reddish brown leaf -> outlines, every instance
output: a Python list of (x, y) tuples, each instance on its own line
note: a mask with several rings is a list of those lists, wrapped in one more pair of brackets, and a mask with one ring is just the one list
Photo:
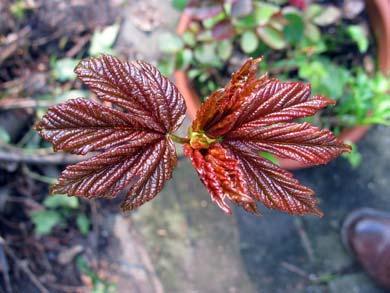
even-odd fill
[(102, 56), (82, 61), (75, 70), (78, 75), (96, 94), (101, 101), (110, 102), (114, 109), (83, 99), (76, 99), (50, 108), (36, 127), (41, 136), (53, 143), (55, 149), (81, 154), (92, 152), (99, 152), (96, 156), (67, 168), (61, 175), (58, 182), (53, 188), (53, 192), (90, 198), (99, 197), (113, 197), (123, 190), (127, 195), (121, 207), (125, 210), (132, 209), (155, 197), (167, 180), (171, 178), (173, 169), (176, 163), (176, 155), (174, 146), (168, 134), (177, 129), (184, 117), (185, 111), (184, 100), (174, 85), (159, 73), (157, 69), (151, 65), (140, 61), (129, 63), (123, 62), (113, 56)]
[(270, 79), (253, 95), (244, 101), (240, 110), (240, 114), (236, 126), (237, 127), (244, 123), (255, 122), (258, 124), (268, 124), (280, 122), (290, 121), (297, 118), (301, 118), (314, 115), (319, 110), (329, 105), (334, 105), (335, 102), (327, 98), (320, 96), (315, 96), (310, 99), (311, 90), (310, 85), (300, 82), (281, 82), (275, 79)]
[(261, 61), (261, 57), (257, 59), (248, 59), (240, 69), (238, 72), (234, 73), (231, 80), (225, 88), (217, 91), (212, 94), (201, 107), (198, 111), (196, 118), (193, 123), (192, 127), (194, 131), (198, 131), (203, 130), (207, 132), (210, 137), (216, 137), (221, 136), (230, 130), (231, 130), (236, 120), (239, 116), (239, 110), (242, 104), (258, 88), (268, 79), (265, 75), (256, 80), (256, 75), (258, 64)]
[(128, 62), (123, 62), (116, 57), (103, 55), (96, 58), (94, 57), (84, 60), (76, 67), (75, 71), (79, 78), (97, 95), (100, 100), (110, 102), (114, 105), (120, 107), (128, 113), (132, 115), (132, 118), (145, 127), (162, 133), (171, 132), (177, 129), (184, 118), (185, 108), (184, 100), (178, 90), (167, 78), (163, 77), (155, 67), (142, 61)]
[(292, 214), (297, 215), (314, 214), (312, 215), (322, 216), (322, 212), (317, 207), (317, 201), (314, 196), (314, 191), (302, 185), (295, 179), (291, 173), (281, 169), (265, 159), (254, 153), (239, 142), (223, 143), (226, 148), (230, 149), (239, 162), (250, 192), (252, 196), (263, 203), (266, 207), (283, 211)]
[[(207, 142), (203, 143), (206, 137), (221, 142), (227, 156), (233, 154), (241, 173), (245, 175), (245, 181), (248, 187), (247, 197), (262, 201), (267, 207), (279, 209), (294, 214), (321, 214), (317, 207), (313, 191), (303, 186), (287, 172), (260, 157), (260, 152), (265, 151), (281, 157), (289, 158), (301, 161), (308, 165), (313, 165), (326, 163), (344, 152), (350, 151), (350, 147), (339, 140), (328, 130), (322, 130), (307, 123), (300, 124), (289, 122), (294, 119), (310, 116), (328, 105), (335, 104), (332, 100), (320, 96), (310, 97), (310, 85), (299, 82), (283, 82), (263, 76), (256, 78), (257, 64), (260, 60), (254, 60), (250, 59), (233, 75), (231, 80), (225, 88), (214, 93), (210, 97), (201, 107), (193, 124), (193, 129), (196, 133), (191, 138), (191, 146), (199, 145), (206, 149), (202, 149), (204, 156), (203, 162), (209, 162), (207, 155), (215, 144)], [(216, 178), (206, 177), (215, 173), (214, 168), (207, 168), (201, 164), (194, 164), (203, 182), (215, 198), (219, 191), (214, 191), (210, 182), (214, 183)], [(227, 167), (218, 164), (222, 169)]]
[(326, 129), (322, 130), (307, 123), (298, 124), (296, 123), (281, 123), (270, 125), (259, 126), (255, 124), (249, 123), (231, 132), (225, 137), (225, 141), (240, 141), (255, 152), (263, 151), (271, 153), (279, 157), (292, 159), (306, 163), (310, 165), (324, 164), (337, 157), (342, 153), (351, 150), (350, 146), (345, 144), (334, 136), (330, 131)]
[(184, 154), (190, 159), (200, 178), (208, 190), (214, 202), (227, 214), (231, 214), (231, 210), (226, 201), (227, 198), (241, 206), (246, 210), (250, 212), (256, 213), (257, 211), (256, 205), (254, 201), (248, 194), (246, 183), (243, 179), (243, 175), (238, 167), (238, 161), (229, 155), (227, 151), (218, 143), (216, 143), (206, 150), (200, 150), (192, 149), (189, 144), (184, 144)]
[(222, 96), (223, 94), (223, 90), (218, 90), (213, 93), (201, 106), (198, 110), (197, 113), (196, 117), (192, 124), (192, 130), (198, 132), (204, 129), (205, 129), (205, 125), (215, 118), (218, 114), (218, 102)]
[(223, 40), (228, 39), (234, 36), (235, 32), (232, 22), (229, 20), (222, 20), (212, 27), (212, 35), (214, 39), (219, 40)]
[(160, 139), (164, 136), (163, 135), (143, 128), (127, 114), (98, 104), (92, 101), (84, 99), (74, 99), (62, 104), (50, 108), (48, 112), (36, 126), (36, 128), (42, 137), (49, 141), (53, 144), (54, 150), (60, 150), (80, 154), (84, 154), (94, 151), (102, 151), (126, 144), (127, 146), (139, 147)]
[(177, 161), (175, 146), (169, 138), (164, 141), (165, 149), (162, 154), (154, 152), (152, 156), (147, 159), (142, 166), (141, 173), (146, 175), (134, 184), (128, 194), (129, 195), (122, 204), (121, 206), (123, 210), (131, 210), (154, 198), (162, 189), (166, 181), (172, 177), (172, 173)]
[(221, 1), (209, 0), (189, 0), (189, 1), (185, 10), (185, 13), (191, 16), (191, 18), (198, 20), (204, 20), (208, 18), (210, 18), (217, 15), (223, 11), (223, 7), (220, 2)]
[(165, 181), (171, 178), (172, 171), (176, 163), (176, 157), (173, 143), (163, 138), (159, 141), (143, 147), (134, 148), (126, 145), (117, 147), (105, 152), (90, 159), (68, 167), (62, 173), (57, 184), (53, 186), (52, 192), (57, 193), (62, 193), (89, 198), (102, 197), (115, 197), (121, 190), (128, 190), (126, 198), (122, 205), (123, 210), (130, 210), (155, 197), (162, 188)]

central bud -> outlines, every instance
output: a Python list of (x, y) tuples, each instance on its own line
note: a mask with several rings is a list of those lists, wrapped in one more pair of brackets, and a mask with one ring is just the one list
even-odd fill
[(189, 134), (190, 144), (193, 149), (207, 149), (213, 143), (217, 141), (217, 139), (214, 139), (209, 137), (202, 131), (196, 132), (189, 128)]

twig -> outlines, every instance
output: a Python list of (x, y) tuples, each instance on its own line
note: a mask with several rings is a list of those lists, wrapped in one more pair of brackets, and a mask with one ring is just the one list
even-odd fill
[(25, 45), (31, 32), (31, 28), (27, 26), (22, 29), (16, 33), (12, 33), (8, 35), (5, 41), (5, 45), (0, 46), (0, 65), (9, 57), (13, 55), (15, 51), (16, 51), (21, 47)]
[(34, 99), (28, 98), (7, 98), (9, 99), (4, 99), (0, 100), (0, 110), (24, 109), (27, 108), (46, 108), (57, 104), (56, 102), (50, 101), (38, 101)]
[(87, 292), (87, 287), (85, 286), (74, 286), (51, 283), (48, 283), (48, 286), (53, 288), (57, 290), (60, 290), (64, 292), (74, 293), (77, 292)]
[(70, 58), (76, 56), (89, 41), (91, 39), (91, 35), (89, 34), (85, 36), (78, 39), (75, 45), (66, 53), (66, 57)]
[(20, 153), (15, 153), (5, 152), (0, 149), (0, 161), (7, 162), (14, 162), (32, 164), (50, 164), (54, 165), (63, 164), (73, 164), (81, 161), (83, 158), (82, 156), (63, 154), (63, 153), (43, 155), (32, 155)]
[(298, 267), (294, 265), (283, 261), (280, 265), (289, 271), (294, 273), (306, 279), (310, 280), (310, 275), (303, 270)]
[(302, 245), (310, 261), (313, 262), (314, 260), (314, 251), (312, 247), (311, 243), (307, 234), (303, 226), (302, 220), (300, 219), (295, 219), (294, 222), (294, 224), (297, 230), (301, 240)]
[(25, 165), (23, 165), (22, 168), (23, 173), (29, 177), (35, 180), (51, 185), (56, 183), (58, 179), (50, 177), (42, 175), (39, 174), (32, 171)]
[(0, 242), (4, 247), (4, 249), (6, 253), (13, 261), (28, 277), (35, 286), (39, 289), (41, 293), (49, 293), (49, 292), (42, 284), (34, 274), (29, 268), (27, 262), (19, 260), (11, 248), (9, 248), (5, 241), (1, 236), (0, 238)]
[(24, 153), (23, 149), (4, 143), (0, 143), (0, 161), (7, 162), (13, 162), (33, 164), (73, 164), (85, 159), (89, 157), (76, 155), (72, 155), (64, 153), (55, 153), (39, 150), (37, 150), (30, 154)]
[(99, 225), (100, 225), (98, 209), (97, 204), (95, 200), (93, 200), (88, 203), (90, 203), (92, 218), (92, 230), (93, 234), (91, 235), (95, 236), (90, 239), (92, 239), (91, 244), (95, 256), (96, 256), (98, 264), (97, 266), (100, 267), (100, 255), (98, 247), (99, 236), (100, 234), (100, 229)]

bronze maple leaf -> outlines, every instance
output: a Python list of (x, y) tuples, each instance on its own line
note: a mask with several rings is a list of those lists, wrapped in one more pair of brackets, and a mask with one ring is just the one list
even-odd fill
[[(288, 158), (301, 161), (308, 165), (325, 164), (343, 152), (350, 151), (350, 147), (338, 139), (328, 130), (322, 130), (307, 123), (298, 124), (290, 121), (295, 119), (313, 115), (319, 110), (335, 102), (322, 96), (311, 97), (310, 85), (299, 82), (282, 82), (264, 75), (259, 78), (255, 77), (260, 59), (249, 59), (233, 76), (228, 85), (212, 94), (200, 108), (190, 130), (190, 142), (185, 145), (185, 155), (190, 158), (202, 181), (208, 189), (214, 201), (227, 213), (232, 212), (224, 199), (229, 199), (238, 204), (247, 211), (257, 213), (257, 208), (253, 201), (260, 201), (267, 207), (298, 215), (311, 214), (322, 216), (322, 212), (317, 207), (317, 201), (312, 190), (300, 184), (291, 173), (283, 170), (269, 161), (261, 157), (260, 153), (265, 151), (282, 158)], [(235, 168), (228, 176), (220, 171), (225, 162)], [(219, 154), (217, 163), (209, 159), (215, 157), (214, 145), (217, 144)]]
[(127, 190), (127, 195), (122, 205), (122, 210), (130, 210), (155, 197), (161, 190), (165, 182), (170, 179), (177, 160), (174, 144), (168, 134), (174, 132), (179, 126), (184, 118), (186, 108), (183, 98), (174, 85), (153, 66), (144, 62), (123, 62), (111, 55), (83, 60), (75, 69), (77, 75), (96, 95), (99, 101), (111, 103), (112, 107), (105, 106), (93, 101), (84, 99), (75, 99), (50, 108), (41, 121), (37, 123), (36, 128), (42, 137), (54, 144), (54, 150), (62, 150), (76, 154), (97, 153), (94, 157), (74, 165), (68, 166), (59, 178), (59, 182), (52, 187), (52, 192), (89, 198), (100, 197), (115, 197), (121, 190)]
[(265, 206), (298, 215), (309, 214), (321, 215), (313, 191), (301, 185), (292, 175), (259, 155), (263, 151), (282, 157), (299, 160), (309, 165), (324, 164), (351, 148), (337, 139), (329, 130), (322, 130), (307, 123), (297, 124), (291, 120), (312, 115), (325, 106), (335, 104), (332, 100), (319, 96), (310, 97), (310, 85), (298, 82), (283, 82), (263, 76), (256, 77), (259, 59), (250, 59), (235, 73), (227, 86), (213, 93), (200, 108), (186, 138), (179, 138), (173, 134), (183, 120), (186, 108), (183, 97), (169, 80), (162, 76), (156, 68), (145, 62), (123, 62), (111, 55), (83, 60), (75, 69), (76, 74), (96, 95), (99, 102), (82, 99), (75, 99), (50, 108), (36, 127), (41, 136), (53, 143), (55, 149), (78, 154), (95, 153), (94, 157), (66, 168), (53, 188), (53, 192), (90, 198), (99, 197), (114, 197), (124, 189), (127, 194), (122, 206), (123, 210), (131, 210), (152, 199), (161, 191), (165, 182), (172, 177), (172, 172), (177, 160), (173, 140), (184, 144), (184, 153), (189, 158), (215, 203), (226, 213), (231, 213), (227, 198), (251, 213), (257, 213), (256, 201), (261, 201)]

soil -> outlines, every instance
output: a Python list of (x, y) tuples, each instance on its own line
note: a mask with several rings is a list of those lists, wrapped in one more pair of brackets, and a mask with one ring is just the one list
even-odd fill
[[(40, 96), (50, 94), (58, 88), (64, 91), (71, 88), (80, 88), (81, 84), (72, 82), (59, 83), (51, 77), (50, 67), (51, 59), (85, 57), (92, 35), (96, 28), (107, 26), (114, 22), (117, 8), (112, 1), (99, 0), (73, 1), (15, 1), (5, 0), (0, 3), (0, 125), (9, 135), (11, 145), (0, 144), (2, 155), (0, 166), (0, 287), (6, 292), (64, 292), (79, 292), (87, 289), (85, 278), (76, 264), (74, 256), (61, 261), (68, 250), (78, 251), (82, 250), (91, 267), (95, 266), (94, 254), (101, 237), (93, 231), (85, 238), (76, 227), (76, 213), (71, 213), (65, 226), (55, 228), (50, 235), (39, 237), (34, 232), (34, 226), (30, 218), (32, 212), (44, 209), (42, 203), (49, 193), (48, 184), (30, 174), (57, 177), (65, 162), (57, 166), (52, 164), (26, 164), (18, 162), (24, 150), (16, 147), (24, 142), (28, 142), (27, 147), (36, 147), (37, 137), (32, 128), (38, 111), (32, 107), (24, 107), (22, 102), (35, 103)], [(80, 213), (84, 213), (91, 219), (92, 224), (96, 226), (93, 220), (96, 207), (91, 202), (81, 202)], [(23, 15), (19, 17), (10, 12), (16, 7), (16, 2), (24, 3)], [(48, 147), (46, 144), (37, 147)]]

